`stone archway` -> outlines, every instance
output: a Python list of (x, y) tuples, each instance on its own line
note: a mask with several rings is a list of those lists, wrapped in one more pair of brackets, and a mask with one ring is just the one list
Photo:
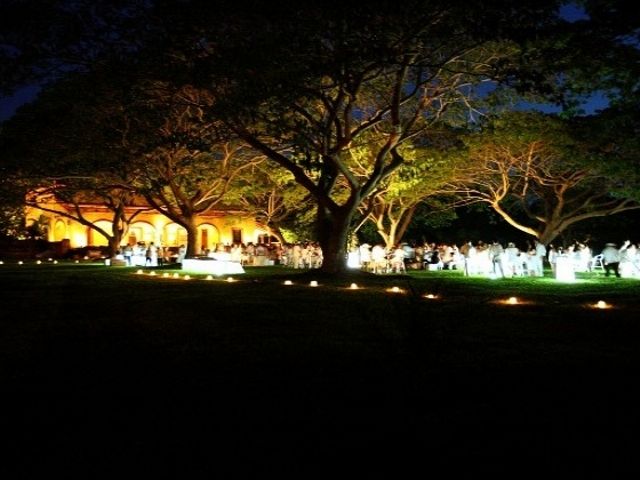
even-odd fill
[[(109, 246), (108, 238), (103, 235), (96, 230), (92, 230), (91, 240), (92, 239), (91, 246)], [(99, 220), (92, 223), (96, 226), (100, 228), (106, 232), (110, 235), (113, 235), (112, 222), (107, 220)]]
[(164, 226), (163, 242), (162, 242), (164, 246), (172, 247), (176, 247), (182, 245), (187, 245), (187, 231), (181, 226), (175, 223), (170, 223)]
[(68, 238), (67, 233), (67, 223), (63, 220), (59, 219), (54, 222), (53, 241), (58, 242), (62, 241), (66, 238)]
[(137, 244), (141, 242), (148, 244), (155, 241), (156, 237), (156, 232), (154, 226), (147, 222), (138, 221), (138, 222), (132, 223), (129, 227), (127, 239), (127, 243), (132, 245)]
[(197, 243), (198, 247), (201, 251), (204, 250), (215, 251), (217, 244), (220, 243), (220, 233), (217, 227), (209, 223), (204, 223), (197, 226), (198, 232), (198, 236)]

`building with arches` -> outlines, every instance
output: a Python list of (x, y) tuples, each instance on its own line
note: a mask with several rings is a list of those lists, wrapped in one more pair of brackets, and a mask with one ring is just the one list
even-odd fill
[[(108, 239), (96, 230), (71, 218), (65, 214), (74, 215), (77, 207), (84, 219), (110, 233), (112, 232), (112, 213), (107, 207), (97, 204), (66, 205), (58, 202), (50, 201), (39, 204), (41, 208), (27, 206), (26, 215), (27, 225), (37, 222), (42, 230), (46, 240), (53, 242), (64, 242), (71, 248), (108, 246)], [(267, 233), (258, 227), (254, 218), (237, 209), (226, 208), (209, 212), (198, 217), (197, 221), (198, 235), (197, 244), (199, 249), (213, 250), (219, 245), (231, 245), (235, 243), (258, 243)], [(136, 214), (122, 240), (122, 245), (153, 242), (168, 247), (176, 247), (187, 243), (187, 233), (185, 229), (158, 211), (141, 204), (127, 208), (126, 217)]]

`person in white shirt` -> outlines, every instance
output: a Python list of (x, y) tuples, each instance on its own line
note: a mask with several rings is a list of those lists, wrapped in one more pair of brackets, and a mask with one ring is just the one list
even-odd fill
[(621, 277), (618, 269), (620, 260), (620, 252), (616, 247), (616, 243), (607, 243), (602, 251), (603, 261), (605, 272), (605, 276), (609, 277), (612, 270), (616, 277)]

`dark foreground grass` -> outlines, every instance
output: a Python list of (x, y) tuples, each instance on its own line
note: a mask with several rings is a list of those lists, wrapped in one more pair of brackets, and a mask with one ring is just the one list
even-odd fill
[[(506, 280), (464, 279), (454, 273), (419, 272), (404, 276), (347, 275), (339, 279), (273, 268), (252, 269), (237, 282), (172, 279), (135, 274), (135, 269), (89, 265), (0, 265), (0, 387), (3, 404), (0, 431), (6, 441), (0, 468), (4, 478), (31, 478), (40, 473), (112, 478), (129, 474), (181, 478), (278, 473), (302, 476), (383, 473), (395, 477), (412, 470), (423, 476), (445, 469), (450, 477), (460, 473), (505, 473), (516, 478), (528, 473), (637, 472), (637, 432), (640, 422), (639, 366), (639, 281), (586, 277), (571, 285), (561, 285), (547, 278)], [(525, 303), (509, 307), (495, 302), (515, 295)], [(615, 307), (603, 311), (588, 307), (601, 298)], [(345, 288), (354, 281), (364, 288), (354, 291)], [(307, 285), (313, 278), (321, 285), (315, 289)], [(434, 300), (423, 298), (426, 292), (438, 295)], [(398, 285), (400, 294), (386, 291)]]

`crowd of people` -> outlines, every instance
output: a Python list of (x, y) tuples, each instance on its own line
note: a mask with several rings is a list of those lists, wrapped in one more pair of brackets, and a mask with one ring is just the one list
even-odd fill
[[(538, 241), (534, 241), (521, 248), (510, 242), (504, 245), (499, 242), (468, 241), (461, 244), (432, 243), (416, 244), (402, 243), (390, 249), (381, 244), (372, 245), (365, 243), (353, 246), (348, 253), (348, 266), (375, 273), (403, 273), (410, 269), (443, 270), (457, 270), (468, 276), (478, 275), (496, 278), (531, 277), (544, 277), (544, 269), (547, 264), (556, 278), (569, 279), (574, 277), (576, 272), (591, 272), (599, 269), (607, 276), (630, 278), (640, 278), (640, 245), (627, 240), (619, 247), (613, 243), (609, 243), (597, 254), (584, 242), (575, 242), (567, 247), (551, 245), (546, 246)], [(218, 244), (212, 249), (201, 249), (200, 256), (237, 262), (244, 266), (282, 265), (296, 269), (320, 268), (323, 260), (322, 250), (317, 242), (303, 242), (290, 244), (270, 243), (251, 243), (230, 245)], [(150, 243), (141, 242), (135, 245), (128, 245), (122, 248), (120, 254), (128, 265), (151, 266), (160, 266), (172, 263), (181, 263), (186, 254), (186, 247), (170, 248)]]
[(176, 262), (180, 264), (186, 255), (186, 246), (180, 245), (176, 250), (162, 245), (156, 245), (155, 242), (141, 242), (132, 245), (130, 244), (121, 247), (116, 258), (124, 260), (127, 266), (145, 266), (154, 267), (166, 265)]
[(538, 241), (529, 242), (523, 249), (510, 242), (504, 245), (497, 241), (487, 242), (475, 242), (468, 241), (460, 245), (427, 243), (421, 245), (401, 244), (392, 249), (387, 249), (379, 244), (372, 246), (366, 243), (360, 245), (350, 253), (350, 263), (370, 272), (379, 273), (401, 272), (407, 269), (450, 270), (457, 270), (468, 276), (477, 275), (495, 278), (532, 277), (544, 277), (544, 269), (547, 264), (556, 278), (568, 279), (575, 278), (575, 273), (602, 270), (606, 276), (629, 278), (640, 278), (640, 246), (627, 241), (619, 248), (613, 243), (607, 243), (600, 253), (594, 254), (593, 249), (583, 242), (575, 242), (567, 247), (555, 246), (551, 244), (547, 246)]

